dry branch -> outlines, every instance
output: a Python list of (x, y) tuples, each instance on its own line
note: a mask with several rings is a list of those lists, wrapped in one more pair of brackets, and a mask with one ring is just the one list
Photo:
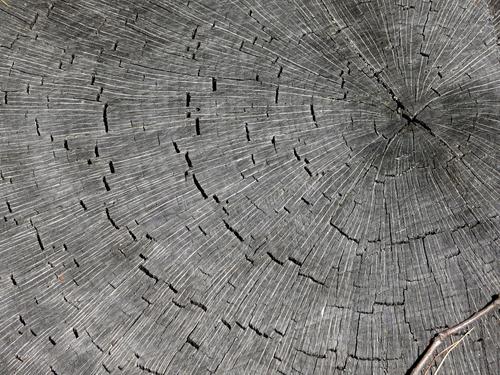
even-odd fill
[[(467, 319), (437, 334), (432, 340), (430, 344), (422, 355), (415, 364), (410, 373), (410, 375), (418, 375), (429, 362), (433, 363), (434, 359), (433, 354), (444, 341), (447, 338), (459, 332), (477, 321), (482, 317), (493, 311), (500, 306), (500, 296), (498, 295), (493, 298), (493, 300), (480, 310)], [(457, 343), (452, 344), (450, 350), (454, 348)]]
[[(441, 352), (436, 356), (436, 359), (443, 354), (445, 354), (443, 358), (440, 362), (438, 366), (434, 375), (438, 375), (437, 374), (440, 370), (444, 362), (450, 353), (471, 333), (474, 328), (472, 328), (464, 334), (460, 339), (450, 345)], [(432, 362), (428, 368), (426, 372), (429, 371), (432, 366)]]

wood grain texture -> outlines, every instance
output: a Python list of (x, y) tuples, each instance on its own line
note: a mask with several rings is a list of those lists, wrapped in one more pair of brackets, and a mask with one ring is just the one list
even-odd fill
[[(0, 5), (0, 374), (406, 374), (436, 334), (466, 319), (487, 304), (500, 289), (499, 241), (500, 4), (498, 0), (185, 0), (27, 1), (9, 0)], [(442, 365), (441, 374), (500, 374), (498, 311), (484, 318)]]

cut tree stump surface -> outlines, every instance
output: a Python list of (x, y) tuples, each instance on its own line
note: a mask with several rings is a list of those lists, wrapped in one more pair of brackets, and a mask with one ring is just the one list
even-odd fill
[[(0, 374), (406, 374), (436, 334), (468, 318), (500, 292), (499, 247), (500, 2), (496, 0), (308, 0), (17, 1), (7, 0), (0, 7)], [(442, 365), (441, 374), (500, 374), (499, 312), (484, 317)]]

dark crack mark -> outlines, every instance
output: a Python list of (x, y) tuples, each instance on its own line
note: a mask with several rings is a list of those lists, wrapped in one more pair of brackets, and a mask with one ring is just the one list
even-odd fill
[(109, 132), (108, 119), (108, 112), (107, 114), (109, 104), (107, 103), (104, 104), (103, 113), (103, 122), (106, 134), (107, 133)]
[(229, 230), (240, 242), (244, 242), (244, 241), (243, 237), (239, 234), (239, 232), (232, 227), (223, 219), (222, 220), (227, 230)]
[(156, 284), (159, 280), (159, 277), (151, 273), (144, 265), (140, 264), (138, 267), (138, 269), (142, 271), (144, 274), (150, 278), (152, 278), (155, 282)]
[(344, 231), (341, 228), (336, 225), (331, 221), (330, 220), (330, 225), (336, 229), (339, 233), (349, 240), (354, 242), (358, 244), (360, 243), (360, 240), (356, 238), (350, 236)]
[(195, 174), (193, 173), (192, 175), (193, 181), (196, 187), (199, 191), (203, 198), (206, 199), (208, 198), (208, 196), (205, 191), (202, 187), (197, 179)]

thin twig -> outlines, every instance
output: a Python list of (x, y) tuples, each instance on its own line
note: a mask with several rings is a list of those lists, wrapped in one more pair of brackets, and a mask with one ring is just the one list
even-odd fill
[(475, 322), (485, 315), (496, 309), (500, 306), (500, 296), (496, 295), (491, 302), (467, 319), (439, 333), (434, 337), (422, 356), (418, 359), (410, 373), (410, 375), (419, 375), (428, 362), (435, 358), (433, 354), (446, 338), (462, 330), (469, 325)]
[(468, 336), (470, 333), (474, 328), (472, 328), (463, 335), (459, 340), (448, 347), (449, 348), (445, 355), (441, 361), (434, 374), (435, 375), (437, 375), (439, 371), (447, 357), (453, 349), (457, 347), (460, 343), (460, 342), (464, 340), (466, 336)]
[(443, 358), (439, 364), (437, 369), (434, 375), (438, 372), (444, 361), (451, 351), (458, 346), (460, 342), (464, 340), (465, 338), (474, 328), (472, 328), (463, 335), (458, 341), (454, 342), (452, 340), (452, 343), (436, 355), (426, 369), (424, 375), (427, 375), (430, 370), (435, 362), (437, 362), (438, 358), (442, 355), (445, 354), (444, 358)]
[(436, 362), (439, 357), (444, 354), (446, 354), (441, 363), (439, 366), (440, 367), (445, 358), (448, 356), (449, 352), (455, 348), (474, 328), (472, 328), (464, 334), (457, 342), (453, 342), (434, 357), (433, 361), (431, 361), (427, 367), (425, 373), (424, 371), (424, 375), (427, 375), (430, 370), (432, 367), (434, 362)]
[[(437, 362), (438, 358), (452, 349), (456, 343), (452, 341), (452, 343), (435, 355), (433, 360), (431, 361), (425, 370), (424, 375), (427, 375), (431, 369), (434, 364), (434, 362)], [(473, 327), (470, 331), (472, 331)], [(443, 360), (444, 362), (444, 357)]]

